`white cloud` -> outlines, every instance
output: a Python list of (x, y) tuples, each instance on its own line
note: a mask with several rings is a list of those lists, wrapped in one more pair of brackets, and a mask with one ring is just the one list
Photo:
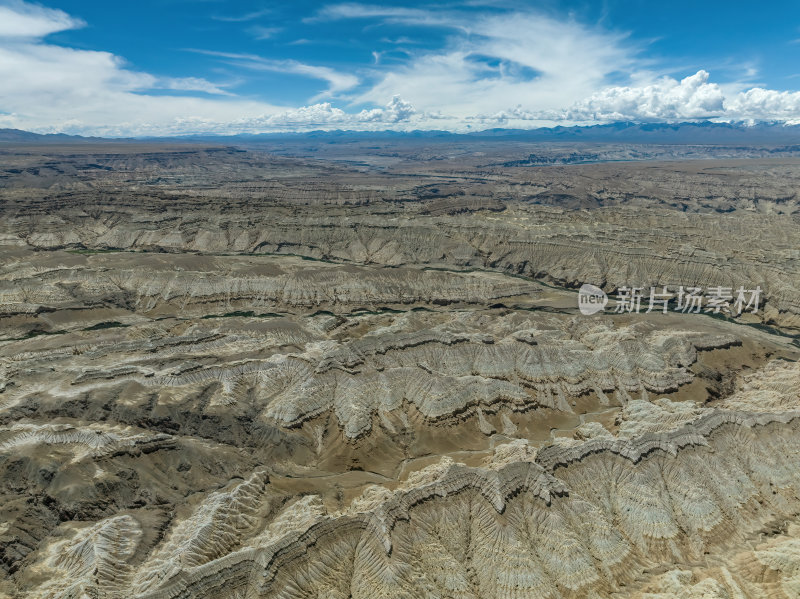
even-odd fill
[[(143, 135), (157, 130), (159, 124), (187, 115), (218, 120), (224, 115), (234, 118), (246, 111), (259, 113), (280, 109), (264, 103), (239, 100), (226, 100), (180, 95), (181, 91), (196, 91), (219, 96), (229, 92), (201, 78), (165, 78), (126, 69), (123, 60), (110, 53), (72, 49), (44, 43), (19, 41), (0, 45), (0, 106), (2, 126), (42, 131), (65, 131), (77, 133), (134, 134), (141, 125)], [(178, 95), (154, 95), (146, 92), (154, 89), (175, 90)]]
[[(329, 101), (287, 110), (281, 112), (253, 117), (243, 117), (229, 122), (197, 121), (192, 123), (193, 131), (212, 133), (239, 133), (267, 131), (286, 131), (316, 129), (360, 129), (375, 130), (384, 129), (387, 124), (407, 122), (417, 114), (413, 106), (396, 95), (382, 108), (367, 110), (354, 114), (335, 107)], [(423, 119), (426, 115), (420, 115)]]
[(739, 93), (726, 103), (726, 112), (740, 119), (763, 120), (782, 120), (794, 123), (800, 122), (800, 92), (779, 91), (760, 88), (755, 88)]
[(423, 20), (441, 20), (435, 13), (422, 9), (361, 4), (362, 3), (343, 3), (326, 6), (319, 10), (317, 14), (303, 20), (308, 23), (328, 20), (349, 19), (383, 18), (397, 22), (419, 22)]
[(383, 108), (379, 108), (368, 110), (362, 110), (356, 117), (356, 119), (365, 122), (375, 122), (396, 123), (408, 120), (417, 112), (412, 104), (395, 95), (389, 103)]
[(350, 89), (358, 85), (359, 81), (358, 77), (347, 73), (343, 73), (327, 67), (321, 66), (310, 65), (291, 60), (275, 62), (274, 70), (305, 75), (324, 80), (328, 82), (329, 86), (327, 93), (331, 94)]
[(710, 74), (703, 69), (679, 81), (665, 76), (649, 86), (607, 87), (561, 111), (544, 111), (526, 110), (520, 106), (501, 111), (490, 117), (483, 119), (504, 122), (516, 120), (539, 120), (579, 122), (587, 123), (625, 121), (662, 121), (671, 122), (702, 119), (737, 121), (777, 120), (791, 122), (800, 122), (800, 92), (792, 92), (755, 88), (739, 92), (729, 89), (727, 94), (721, 85), (709, 82)]
[[(384, 22), (450, 28), (453, 32), (443, 49), (416, 51), (404, 65), (374, 69), (376, 83), (354, 97), (353, 101), (378, 103), (382, 99), (399, 93), (426, 115), (444, 112), (449, 128), (463, 129), (468, 122), (488, 126), (499, 123), (522, 126), (559, 122), (606, 122), (618, 120), (671, 121), (711, 118), (730, 120), (800, 120), (800, 93), (755, 88), (743, 91), (744, 84), (712, 84), (705, 69), (679, 81), (670, 77), (654, 78), (651, 62), (641, 57), (641, 48), (632, 44), (625, 34), (598, 29), (570, 20), (560, 20), (529, 12), (496, 12), (476, 18), (454, 10), (431, 10), (346, 3), (324, 7), (314, 19), (379, 19)], [(625, 72), (631, 84), (610, 86), (608, 80)], [(756, 75), (751, 67), (745, 75), (750, 78)]]
[(679, 81), (672, 78), (665, 77), (650, 85), (635, 87), (607, 87), (574, 104), (561, 113), (540, 113), (540, 117), (573, 121), (605, 122), (627, 120), (668, 121), (716, 117), (724, 114), (724, 94), (717, 84), (709, 83), (709, 74), (702, 70)]
[(341, 124), (347, 121), (348, 115), (342, 110), (326, 102), (294, 109), (271, 115), (242, 120), (235, 124), (247, 130), (258, 129), (268, 130), (276, 128), (313, 127), (322, 127)]
[[(683, 79), (653, 76), (653, 66), (623, 34), (527, 12), (488, 11), (480, 15), (450, 10), (339, 4), (322, 9), (312, 20), (318, 23), (333, 19), (369, 19), (415, 27), (418, 34), (430, 25), (450, 31), (442, 47), (431, 49), (429, 44), (410, 45), (401, 59), (389, 54), (371, 64), (368, 58), (357, 72), (288, 59), (270, 59), (252, 54), (198, 51), (244, 70), (290, 73), (320, 81), (324, 91), (303, 102), (306, 106), (288, 106), (235, 96), (230, 87), (197, 77), (166, 77), (135, 70), (113, 53), (69, 48), (44, 41), (48, 34), (84, 26), (83, 22), (63, 12), (16, 0), (0, 2), (0, 126), (40, 131), (116, 136), (198, 133), (235, 133), (314, 129), (472, 129), (502, 124), (525, 127), (555, 122), (672, 121), (710, 117), (721, 120), (782, 120), (800, 123), (800, 92), (779, 91), (733, 83), (713, 83), (705, 70)], [(261, 12), (227, 19), (242, 23), (261, 16)], [(347, 103), (348, 111), (334, 105), (332, 97)]]
[(248, 28), (247, 31), (248, 33), (258, 40), (264, 40), (272, 38), (275, 34), (280, 32), (282, 28), (274, 27), (266, 27), (257, 25)]
[(64, 12), (18, 1), (11, 1), (0, 4), (0, 38), (39, 38), (57, 32), (81, 27), (85, 24), (81, 20), (73, 18)]
[(225, 22), (238, 23), (251, 21), (270, 14), (274, 11), (270, 9), (263, 9), (236, 16), (217, 16), (211, 17), (215, 20)]
[(352, 88), (359, 84), (359, 79), (354, 75), (337, 71), (328, 67), (308, 64), (293, 60), (276, 60), (264, 58), (257, 55), (249, 54), (222, 52), (201, 50), (191, 51), (225, 59), (230, 63), (247, 69), (298, 74), (326, 81), (330, 87), (320, 95), (332, 95)]
[[(177, 116), (155, 123), (138, 124), (135, 132), (139, 135), (179, 135), (188, 133), (207, 134), (230, 134), (287, 131), (347, 129), (362, 130), (383, 130), (389, 125), (406, 122), (416, 115), (414, 107), (396, 96), (383, 108), (362, 111), (358, 113), (349, 113), (326, 102), (262, 114), (254, 113), (255, 106), (249, 108), (250, 116), (234, 116), (222, 113), (222, 119), (216, 119), (211, 116)], [(133, 123), (124, 123), (118, 126), (104, 127), (95, 132), (108, 136), (121, 136), (129, 133), (133, 127)], [(59, 128), (66, 132), (85, 133), (84, 124), (80, 122), (70, 122)], [(4, 117), (0, 116), (0, 127)]]
[(163, 89), (189, 91), (196, 91), (210, 94), (232, 96), (233, 94), (219, 86), (201, 78), (189, 77), (183, 78), (153, 78), (152, 83), (150, 87), (154, 89)]
[[(82, 26), (82, 22), (60, 11), (20, 2), (0, 3), (0, 127), (19, 128), (42, 132), (61, 132), (109, 136), (181, 134), (196, 131), (224, 132), (238, 130), (243, 119), (249, 119), (254, 127), (271, 115), (284, 115), (285, 122), (336, 122), (336, 113), (322, 110), (316, 119), (311, 113), (320, 109), (278, 106), (265, 102), (236, 97), (222, 86), (197, 77), (162, 77), (130, 69), (120, 57), (107, 52), (73, 49), (45, 42), (42, 38), (54, 32)], [(350, 88), (359, 81), (354, 75), (292, 61), (283, 61), (279, 63), (261, 64), (261, 68), (291, 72), (326, 81), (330, 93)], [(166, 95), (152, 94), (151, 90), (172, 90), (174, 94)], [(181, 94), (188, 91), (211, 95), (206, 97)]]
[(417, 49), (405, 64), (389, 69), (375, 69), (377, 80), (373, 86), (354, 97), (356, 101), (377, 103), (383, 98), (399, 94), (425, 112), (444, 111), (456, 118), (464, 119), (480, 114), (493, 114), (508, 107), (509, 99), (537, 111), (561, 109), (578, 98), (589, 95), (601, 87), (612, 73), (642, 69), (642, 64), (637, 58), (637, 50), (623, 35), (586, 26), (571, 20), (559, 20), (528, 12), (488, 14), (478, 18), (462, 13), (376, 7), (347, 4), (328, 8), (320, 14), (329, 18), (354, 18), (364, 14), (418, 26), (449, 27), (453, 33), (444, 47), (436, 50)]

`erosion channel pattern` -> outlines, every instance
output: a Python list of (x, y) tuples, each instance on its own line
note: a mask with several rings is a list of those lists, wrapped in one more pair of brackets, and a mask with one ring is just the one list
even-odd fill
[[(97, 143), (0, 147), (0, 597), (72, 598), (495, 599), (526, 598), (797, 598), (800, 590), (800, 158), (771, 149), (622, 147), (570, 147), (426, 140), (324, 145), (310, 140), (233, 147), (174, 143)], [(624, 286), (761, 288), (758, 310), (735, 314), (662, 310), (616, 311), (614, 302), (593, 316), (579, 312), (577, 288), (592, 283), (613, 298)], [(573, 164), (581, 155), (635, 161)]]

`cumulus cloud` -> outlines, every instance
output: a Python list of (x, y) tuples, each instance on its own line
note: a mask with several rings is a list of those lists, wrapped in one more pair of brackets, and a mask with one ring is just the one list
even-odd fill
[(725, 112), (723, 92), (717, 84), (709, 83), (709, 73), (703, 70), (679, 81), (672, 78), (665, 77), (650, 85), (638, 87), (610, 87), (603, 89), (576, 103), (561, 113), (543, 113), (542, 116), (575, 121), (614, 121), (629, 120), (664, 121), (694, 119), (720, 116)]
[(265, 130), (302, 127), (326, 127), (330, 125), (338, 125), (346, 122), (348, 116), (343, 110), (333, 107), (330, 103), (325, 102), (284, 111), (276, 114), (241, 120), (234, 124), (238, 127), (244, 129), (265, 129)]
[(740, 119), (759, 120), (781, 120), (793, 123), (800, 123), (800, 92), (779, 91), (760, 88), (754, 88), (738, 94), (726, 102), (726, 112)]
[(385, 107), (362, 111), (357, 115), (356, 119), (364, 122), (380, 122), (395, 123), (403, 121), (407, 121), (417, 112), (412, 104), (402, 99), (396, 94), (392, 99)]
[(679, 81), (665, 76), (651, 85), (606, 87), (562, 110), (552, 111), (527, 110), (520, 106), (498, 112), (487, 119), (505, 122), (516, 120), (544, 120), (594, 123), (599, 122), (630, 121), (645, 122), (670, 122), (702, 119), (743, 121), (774, 120), (793, 122), (800, 121), (800, 92), (779, 91), (760, 88), (726, 94), (720, 85), (709, 82), (710, 76), (704, 69)]

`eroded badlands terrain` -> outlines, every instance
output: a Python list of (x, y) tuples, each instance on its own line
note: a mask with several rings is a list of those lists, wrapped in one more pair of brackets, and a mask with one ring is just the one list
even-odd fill
[[(796, 598), (800, 591), (800, 159), (768, 148), (734, 149), (616, 148), (628, 156), (685, 159), (543, 166), (607, 156), (609, 148), (508, 145), (397, 143), (327, 147), (100, 144), (0, 148), (0, 597), (303, 598)], [(730, 315), (614, 311), (614, 293), (622, 286), (761, 287), (759, 311)], [(600, 286), (613, 298), (605, 311), (591, 316), (579, 313), (576, 290), (583, 282)]]

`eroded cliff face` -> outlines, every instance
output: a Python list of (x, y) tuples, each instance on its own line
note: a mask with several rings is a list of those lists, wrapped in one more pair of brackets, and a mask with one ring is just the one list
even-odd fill
[[(0, 596), (61, 597), (503, 598), (520, 597), (796, 597), (800, 591), (800, 348), (797, 341), (800, 234), (794, 188), (800, 169), (792, 160), (540, 168), (505, 167), (509, 155), (402, 153), (390, 167), (376, 168), (212, 148), (129, 147), (5, 154), (0, 250)], [(669, 312), (581, 315), (572, 288), (587, 281), (611, 290), (624, 285), (762, 286), (766, 304), (738, 318)]]

